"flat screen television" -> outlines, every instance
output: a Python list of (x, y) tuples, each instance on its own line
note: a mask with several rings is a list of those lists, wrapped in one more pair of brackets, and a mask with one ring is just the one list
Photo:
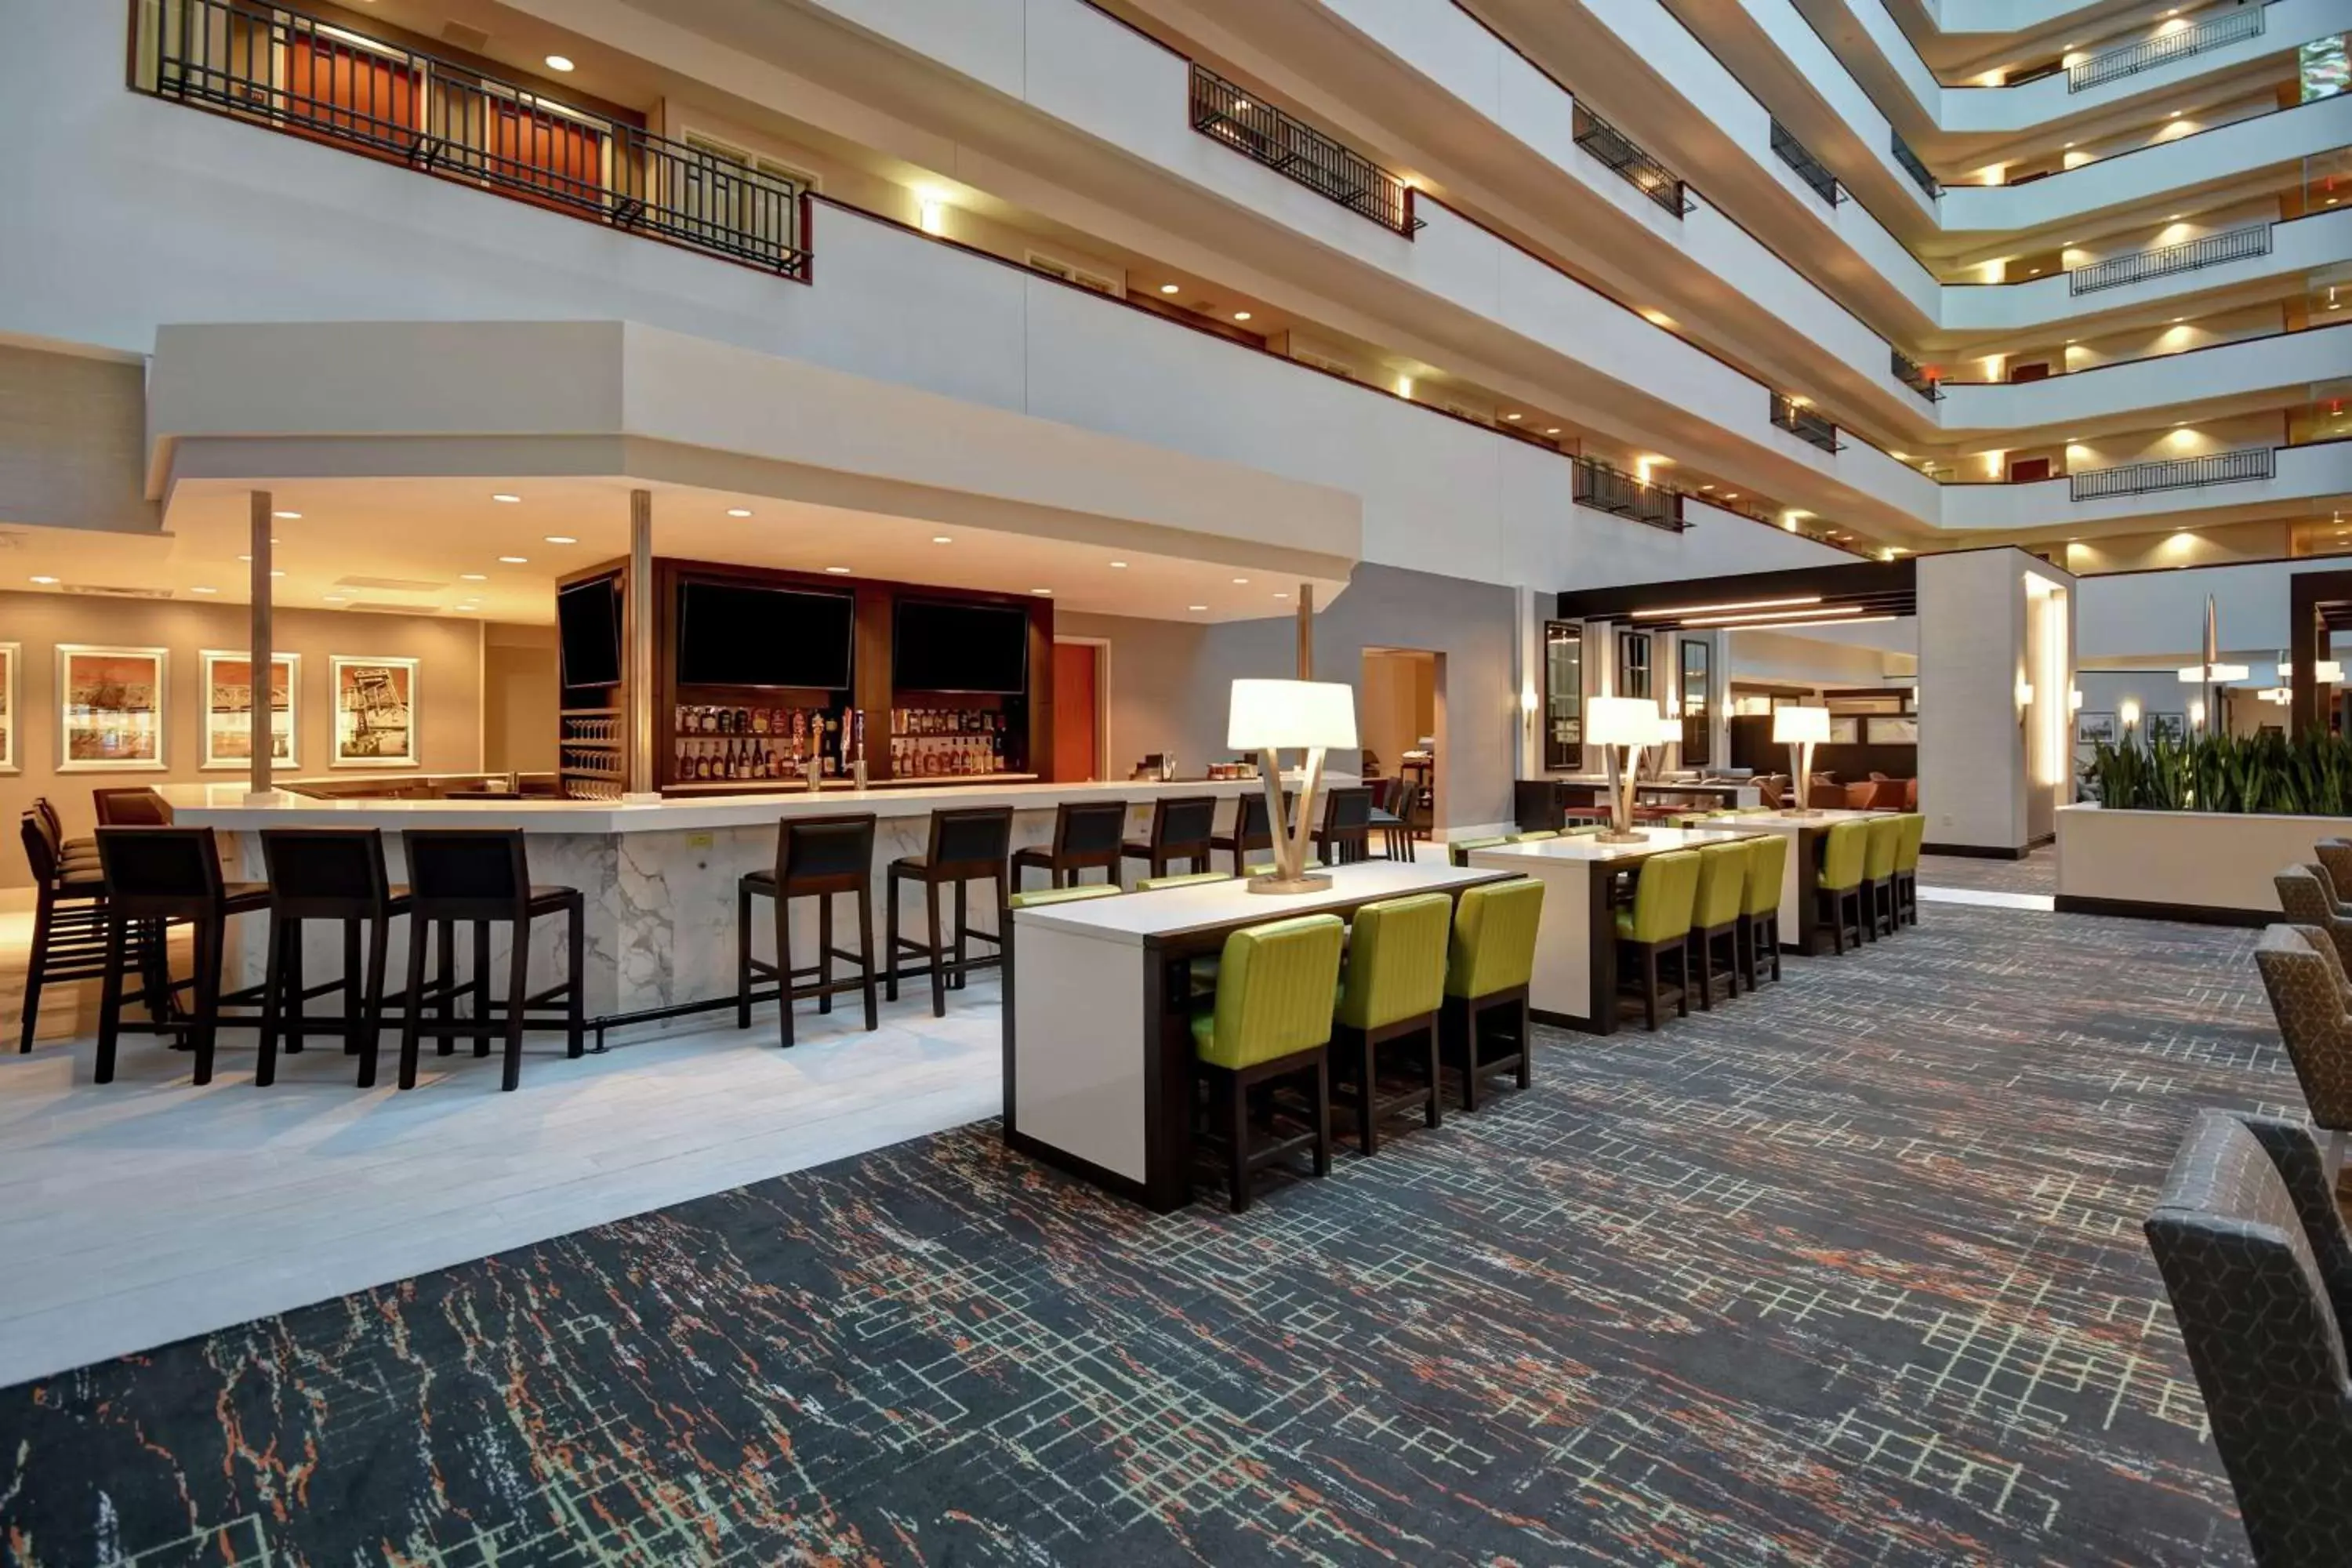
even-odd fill
[(898, 689), (929, 692), (1019, 694), (1025, 690), (1029, 618), (1024, 609), (907, 599), (898, 601), (895, 608), (893, 686)]
[(557, 603), (562, 685), (574, 689), (611, 688), (622, 683), (622, 623), (619, 579), (609, 577), (574, 584), (560, 591)]
[(851, 685), (855, 602), (852, 595), (730, 584), (688, 581), (678, 587), (676, 680), (682, 684), (844, 690)]

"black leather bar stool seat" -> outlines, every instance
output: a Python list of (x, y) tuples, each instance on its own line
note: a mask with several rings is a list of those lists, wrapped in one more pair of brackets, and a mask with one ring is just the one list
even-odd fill
[[(886, 995), (897, 1002), (900, 979), (929, 973), (935, 1016), (944, 1016), (947, 988), (963, 989), (971, 969), (1001, 966), (1006, 919), (1008, 858), (1013, 812), (1011, 807), (936, 808), (931, 815), (926, 854), (897, 859), (887, 868)], [(899, 891), (905, 881), (921, 884), (929, 919), (927, 942), (899, 936)], [(973, 931), (968, 923), (967, 885), (982, 879), (993, 883), (996, 925), (993, 931)], [(941, 919), (940, 889), (951, 887), (955, 931), (950, 948)], [(970, 940), (990, 942), (995, 953), (976, 959), (969, 955)], [(922, 967), (902, 970), (900, 959), (907, 952), (922, 953), (926, 962)]]
[[(415, 1087), (420, 1036), (436, 1037), (445, 1056), (459, 1033), (474, 1036), (477, 1057), (488, 1056), (494, 1013), (503, 1013), (504, 1054), (501, 1089), (510, 1091), (519, 1085), (522, 1040), (527, 1027), (564, 1029), (569, 1058), (584, 1054), (583, 992), (584, 900), (577, 889), (530, 883), (524, 837), (519, 828), (408, 830), (402, 835), (408, 866), (411, 916), (398, 1086), (403, 1090)], [(534, 994), (528, 990), (530, 929), (534, 918), (568, 915), (565, 977), (556, 984)], [(489, 927), (501, 922), (512, 926), (504, 1001), (497, 1000), (489, 984)], [(475, 935), (472, 977), (460, 984), (451, 961), (455, 927), (471, 921)], [(425, 973), (425, 950), (429, 934), (440, 942), (439, 977), (428, 986)], [(452, 1005), (470, 998), (474, 1019), (464, 1024), (452, 1015)]]
[(1025, 847), (1013, 854), (1011, 864), (1015, 891), (1024, 868), (1046, 870), (1051, 889), (1080, 884), (1085, 869), (1104, 868), (1108, 882), (1117, 883), (1122, 857), (1128, 806), (1125, 801), (1065, 802), (1057, 806), (1052, 841), (1049, 846)]
[[(793, 1003), (814, 997), (820, 1013), (830, 1013), (834, 995), (853, 989), (862, 993), (866, 1030), (879, 1026), (871, 924), (871, 881), (877, 818), (870, 813), (782, 819), (775, 868), (750, 872), (738, 880), (738, 1028), (750, 1028), (752, 1004), (772, 998), (779, 1002), (781, 1045), (794, 1045)], [(812, 897), (818, 900), (818, 950), (814, 965), (794, 966), (790, 942), (789, 900)], [(834, 947), (833, 900), (835, 894), (855, 895), (859, 944), (856, 952)], [(753, 954), (751, 911), (757, 897), (774, 901), (773, 963), (761, 963)], [(856, 978), (835, 980), (835, 957), (858, 965)], [(755, 994), (756, 984), (772, 982), (772, 990)], [(813, 976), (815, 984), (797, 984)]]
[[(1273, 836), (1265, 796), (1262, 786), (1238, 797), (1234, 828), (1229, 833), (1213, 837), (1212, 849), (1230, 855), (1234, 872), (1239, 876), (1255, 858), (1272, 855)], [(1284, 807), (1287, 813), (1293, 799), (1290, 791), (1283, 793)]]
[(1155, 803), (1149, 837), (1143, 841), (1129, 841), (1123, 847), (1123, 858), (1145, 860), (1150, 877), (1168, 876), (1172, 862), (1183, 860), (1187, 873), (1212, 870), (1211, 858), (1215, 837), (1214, 820), (1218, 801), (1213, 795), (1163, 797)]
[[(106, 904), (104, 886), (93, 843), (88, 859), (68, 859), (61, 852), (53, 813), (43, 800), (20, 819), (20, 835), (37, 896), (20, 1026), (20, 1054), (31, 1052), (37, 1037), (40, 995), (46, 986), (103, 978), (106, 954)], [(133, 956), (141, 980), (139, 994), (155, 1016), (163, 1011), (161, 933), (152, 922), (141, 922), (132, 931)]]
[[(214, 836), (208, 828), (101, 826), (95, 834), (104, 879), (107, 933), (95, 1081), (112, 1081), (121, 1034), (125, 1028), (181, 1035), (194, 1054), (193, 1083), (202, 1086), (211, 1081), (220, 1025), (252, 1026), (257, 1017), (230, 1018), (224, 1009), (257, 1003), (264, 989), (260, 984), (223, 993), (223, 974), (228, 921), (234, 916), (266, 910), (269, 897), (265, 884), (226, 881)], [(184, 1013), (167, 1005), (150, 1025), (124, 1025), (122, 1016), (126, 982), (141, 973), (143, 1000), (154, 1003), (135, 928), (148, 922), (156, 942), (173, 921), (192, 926), (194, 948), (190, 1005)], [(161, 984), (166, 999), (178, 988), (166, 978)]]
[[(389, 884), (381, 829), (371, 828), (262, 829), (259, 836), (269, 888), (269, 946), (257, 1087), (272, 1084), (280, 1032), (289, 1054), (303, 1050), (306, 1026), (341, 1026), (346, 1053), (358, 1056), (357, 1088), (374, 1086), (386, 1005), (384, 981), (392, 920), (411, 909), (408, 889)], [(324, 920), (342, 926), (343, 948), (341, 977), (306, 987), (303, 975), (302, 923)], [(306, 1013), (307, 1001), (340, 992), (341, 1016), (314, 1019)]]
[(1370, 858), (1370, 836), (1372, 815), (1372, 791), (1365, 785), (1332, 787), (1327, 790), (1322, 825), (1314, 832), (1313, 842), (1323, 863), (1328, 866), (1360, 862)]

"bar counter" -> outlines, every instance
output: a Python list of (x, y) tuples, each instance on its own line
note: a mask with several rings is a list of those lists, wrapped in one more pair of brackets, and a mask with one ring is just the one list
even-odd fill
[[(173, 785), (160, 789), (180, 825), (217, 829), (226, 875), (233, 879), (263, 879), (258, 831), (267, 827), (370, 826), (383, 829), (392, 880), (406, 877), (400, 834), (406, 827), (517, 827), (526, 833), (532, 880), (578, 888), (585, 901), (585, 1011), (591, 1019), (617, 1019), (730, 997), (735, 994), (736, 887), (742, 873), (773, 865), (780, 818), (870, 811), (877, 816), (873, 900), (877, 961), (881, 964), (887, 867), (894, 858), (925, 852), (929, 813), (938, 806), (1012, 806), (1013, 849), (1050, 842), (1056, 805), (1106, 797), (1131, 803), (1130, 838), (1144, 835), (1152, 803), (1162, 797), (1209, 795), (1229, 800), (1264, 788), (1259, 781), (1179, 781), (1071, 784), (942, 784), (708, 796), (639, 804), (541, 799), (312, 798), (292, 794), (249, 805), (242, 784)], [(258, 982), (263, 930), (258, 919), (232, 922), (229, 984)], [(562, 921), (550, 919), (531, 925), (531, 986), (556, 983)], [(320, 922), (306, 933), (305, 969), (320, 977), (341, 973), (341, 941)], [(793, 908), (795, 948), (813, 952), (815, 902), (802, 899)], [(405, 957), (405, 922), (394, 922), (389, 973), (399, 975)], [(759, 952), (773, 951), (765, 900), (753, 931)], [(924, 930), (919, 898), (900, 917), (910, 934)], [(504, 927), (494, 930), (493, 964), (502, 968), (506, 952)], [(994, 930), (993, 912), (981, 910), (973, 925)]]

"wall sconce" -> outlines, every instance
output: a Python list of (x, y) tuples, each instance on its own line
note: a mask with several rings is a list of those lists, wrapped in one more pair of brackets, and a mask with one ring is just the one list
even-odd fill
[(2205, 702), (2200, 700), (2191, 702), (2189, 713), (2192, 727), (2202, 731), (2207, 721), (2207, 708)]
[(2015, 687), (2015, 700), (2021, 710), (2031, 708), (2035, 699), (2035, 689), (2030, 681), (2020, 680)]
[(2079, 712), (2084, 705), (2084, 693), (2078, 689), (2071, 689), (2069, 692), (2069, 712)]
[(2141, 708), (2137, 700), (2127, 699), (2119, 703), (2118, 715), (2123, 726), (2126, 731), (2137, 724), (2141, 716)]

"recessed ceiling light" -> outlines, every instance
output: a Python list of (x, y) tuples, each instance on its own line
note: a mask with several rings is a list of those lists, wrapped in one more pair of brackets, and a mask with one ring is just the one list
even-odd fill
[(1702, 492), (1712, 491), (1716, 487), (1711, 483), (1703, 484), (1699, 487)]
[(323, 602), (333, 604), (347, 603), (348, 599), (346, 595), (323, 595)]
[(509, 504), (516, 504), (520, 502), (522, 499), (519, 494), (501, 492), (492, 493), (491, 500), (495, 502)]
[(461, 604), (453, 607), (458, 613), (475, 613), (478, 610), (477, 605)]
[(567, 73), (575, 69), (575, 63), (568, 57), (559, 54), (551, 54), (545, 57), (544, 63), (551, 69), (562, 73)]
[(727, 510), (727, 516), (737, 518), (748, 518), (753, 515), (751, 510), (747, 508), (731, 508)]
[(2183, 111), (2175, 110), (2168, 114), (2168, 118), (2177, 120), (2182, 116)]
[(1548, 436), (1557, 436), (1560, 434), (1560, 427), (1547, 427), (1544, 433)]
[(1207, 610), (1208, 606), (1204, 605), (1190, 605), (1187, 609), (1193, 612), (1203, 612)]
[(2174, 214), (2168, 216), (2168, 222), (2176, 222), (2180, 221), (2183, 216), (2182, 214)]
[(1252, 313), (1246, 310), (1234, 312), (1233, 319), (1236, 321), (1246, 321), (1252, 319)]
[(1278, 600), (1289, 598), (1289, 595), (1286, 592), (1277, 591), (1272, 596)]
[(487, 574), (476, 573), (460, 574), (462, 580), (480, 582), (488, 580)]
[(250, 563), (252, 560), (251, 554), (240, 554), (237, 558), (240, 563)]
[(301, 519), (303, 514), (299, 510), (281, 510), (273, 511), (271, 515), (275, 519), (291, 521)]
[(281, 570), (273, 570), (269, 573), (269, 576), (274, 579), (286, 577), (286, 573)]
[(191, 587), (189, 591), (194, 594), (202, 595), (211, 595), (218, 592), (215, 587), (204, 585)]
[(1045, 587), (1034, 587), (1030, 590), (1031, 595), (1038, 596), (1049, 596), (1054, 593), (1052, 589)]
[(1517, 422), (1523, 417), (1521, 414), (1514, 412), (1507, 415), (1506, 419), (1511, 422)]
[(849, 574), (851, 571), (849, 567), (842, 565), (830, 565), (824, 568), (825, 572), (832, 574)]
[(574, 536), (550, 535), (544, 537), (543, 542), (554, 545), (572, 545), (580, 542)]
[(2067, 142), (2063, 143), (2063, 149), (2071, 149), (2075, 146), (2075, 142)]
[(523, 564), (528, 563), (528, 558), (516, 555), (503, 555), (498, 558), (500, 563), (510, 564)]
[(932, 537), (931, 543), (941, 545), (953, 543), (952, 536), (940, 535)]
[(1124, 561), (1113, 561), (1108, 563), (1112, 569), (1127, 569), (1129, 563)]
[(1160, 291), (1164, 294), (1172, 295), (1180, 291), (1180, 285), (1173, 283), (1167, 283), (1160, 286)]
[(1241, 576), (1237, 576), (1232, 579), (1233, 583), (1237, 585), (1246, 585), (1250, 580), (1246, 577)]
[(34, 575), (29, 579), (33, 584), (44, 585), (53, 585), (58, 583), (59, 579), (51, 575)]

